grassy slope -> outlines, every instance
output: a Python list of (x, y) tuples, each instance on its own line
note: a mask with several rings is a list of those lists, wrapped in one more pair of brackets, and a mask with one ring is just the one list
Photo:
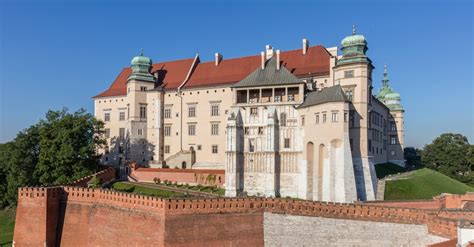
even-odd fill
[(11, 243), (13, 239), (13, 235), (15, 216), (15, 211), (12, 209), (9, 209), (5, 210), (0, 210), (0, 246), (11, 246)]
[(387, 181), (385, 189), (385, 200), (400, 200), (423, 199), (430, 199), (434, 196), (438, 195), (442, 193), (463, 194), (469, 191), (474, 191), (474, 188), (460, 182), (438, 172), (425, 168), (423, 168), (414, 172), (405, 179)]
[(377, 173), (377, 178), (380, 179), (392, 174), (396, 174), (406, 172), (406, 169), (395, 164), (389, 163), (382, 163), (384, 164), (379, 164), (375, 165), (376, 175)]
[(126, 184), (119, 182), (117, 182), (112, 185), (113, 189), (121, 191), (135, 193), (145, 195), (155, 196), (165, 198), (179, 198), (186, 197), (184, 194), (165, 190), (159, 190), (161, 189), (143, 187), (138, 185), (134, 185)]

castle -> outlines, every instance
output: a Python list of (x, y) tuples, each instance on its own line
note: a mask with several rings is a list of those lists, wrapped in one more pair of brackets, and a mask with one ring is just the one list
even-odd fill
[(152, 167), (176, 167), (184, 169), (225, 169), (226, 196), (234, 197), (240, 194), (291, 197), (312, 200), (340, 202), (352, 202), (358, 200), (374, 200), (377, 186), (374, 164), (389, 162), (403, 164), (403, 152), (404, 110), (400, 103), (400, 95), (390, 88), (386, 66), (384, 71), (383, 86), (376, 97), (373, 93), (372, 79), (373, 63), (367, 55), (367, 40), (353, 29), (352, 35), (344, 38), (341, 43), (342, 54), (338, 55), (338, 47), (310, 46), (308, 39), (302, 39), (302, 48), (283, 52), (268, 45), (260, 55), (228, 59), (216, 52), (214, 61), (201, 62), (198, 54), (193, 58), (152, 64), (151, 59), (142, 54), (132, 59), (131, 68), (125, 68), (107, 90), (94, 97), (95, 116), (105, 122), (105, 134), (110, 147), (103, 151), (103, 162), (118, 168), (120, 173), (126, 173), (125, 161), (132, 160), (142, 165)]

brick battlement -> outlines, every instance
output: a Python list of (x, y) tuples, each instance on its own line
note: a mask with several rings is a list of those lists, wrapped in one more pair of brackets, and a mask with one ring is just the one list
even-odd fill
[[(202, 222), (217, 217), (229, 217), (233, 219), (241, 216), (259, 219), (263, 218), (263, 213), (270, 213), (351, 220), (426, 225), (430, 233), (449, 238), (457, 237), (457, 225), (459, 221), (474, 221), (474, 211), (470, 210), (443, 208), (415, 208), (399, 207), (395, 204), (373, 203), (335, 203), (292, 200), (273, 198), (213, 198), (191, 199), (164, 199), (104, 189), (97, 189), (67, 186), (59, 187), (28, 187), (19, 189), (18, 220), (15, 229), (15, 241), (34, 241), (21, 234), (30, 224), (28, 219), (37, 212), (46, 212), (41, 208), (47, 208), (47, 213), (35, 221), (39, 224), (46, 219), (45, 231), (50, 235), (42, 236), (43, 241), (54, 242), (56, 226), (63, 216), (59, 215), (57, 211), (66, 204), (72, 209), (78, 207), (95, 208), (95, 206), (106, 206), (101, 208), (115, 208), (115, 210), (127, 210), (128, 214), (145, 214), (141, 217), (144, 221), (149, 217), (159, 217), (155, 221), (162, 222), (174, 219), (183, 219), (183, 225), (188, 216)], [(466, 201), (466, 197), (456, 195), (456, 201)], [(251, 222), (243, 221), (246, 228)], [(448, 195), (443, 198), (452, 198)], [(76, 212), (83, 212), (83, 209)]]
[(87, 187), (88, 182), (95, 176), (101, 179), (102, 183), (106, 183), (111, 181), (115, 179), (115, 169), (111, 167), (108, 167), (108, 168), (88, 176), (82, 178), (72, 182), (72, 183), (66, 185), (70, 186), (74, 186)]

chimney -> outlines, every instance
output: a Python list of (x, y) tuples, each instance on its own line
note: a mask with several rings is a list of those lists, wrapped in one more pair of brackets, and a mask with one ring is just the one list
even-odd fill
[(215, 53), (215, 66), (218, 66), (221, 61), (222, 61), (223, 57), (220, 53)]
[(304, 56), (307, 52), (309, 45), (309, 40), (305, 38), (303, 39), (302, 40), (302, 52)]
[(261, 54), (261, 69), (263, 70), (265, 67), (265, 60), (266, 62), (265, 56), (265, 52), (262, 51)]
[(277, 68), (276, 66), (277, 70), (280, 70), (280, 50), (276, 50), (277, 64)]
[(271, 59), (269, 58), (273, 57), (274, 53), (273, 49), (271, 45), (266, 45), (265, 49), (266, 55), (266, 59)]

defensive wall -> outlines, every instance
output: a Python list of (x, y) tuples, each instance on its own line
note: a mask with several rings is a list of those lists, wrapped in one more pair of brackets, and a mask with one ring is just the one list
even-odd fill
[(185, 184), (187, 183), (191, 185), (199, 184), (204, 185), (212, 185), (223, 186), (225, 182), (225, 170), (199, 169), (184, 169), (162, 168), (143, 168), (139, 167), (134, 164), (130, 164), (129, 175), (130, 180), (133, 180), (139, 182), (154, 182), (154, 178), (160, 179), (162, 182), (166, 180), (174, 183)]
[(67, 184), (70, 186), (87, 187), (89, 182), (93, 177), (97, 177), (100, 179), (101, 183), (106, 183), (111, 181), (115, 179), (116, 175), (116, 171), (113, 167), (108, 167), (98, 172), (88, 176), (82, 178), (72, 182), (71, 184)]
[[(15, 246), (91, 246), (106, 246), (110, 245), (139, 246), (263, 246), (265, 242), (264, 230), (269, 229), (263, 215), (274, 214), (291, 216), (314, 217), (376, 223), (406, 224), (407, 227), (420, 225), (426, 227), (427, 233), (449, 239), (457, 237), (457, 226), (460, 216), (464, 220), (474, 218), (474, 211), (461, 209), (430, 209), (408, 208), (360, 203), (352, 204), (317, 202), (268, 198), (227, 198), (205, 199), (164, 199), (108, 190), (64, 186), (41, 188), (36, 187), (19, 188), (18, 203), (14, 239)], [(471, 198), (469, 193), (459, 198)], [(323, 219), (320, 227), (325, 227)], [(458, 201), (458, 196), (452, 196)], [(284, 221), (277, 221), (284, 225)], [(307, 230), (301, 228), (302, 233)], [(447, 202), (451, 200), (446, 196)]]

